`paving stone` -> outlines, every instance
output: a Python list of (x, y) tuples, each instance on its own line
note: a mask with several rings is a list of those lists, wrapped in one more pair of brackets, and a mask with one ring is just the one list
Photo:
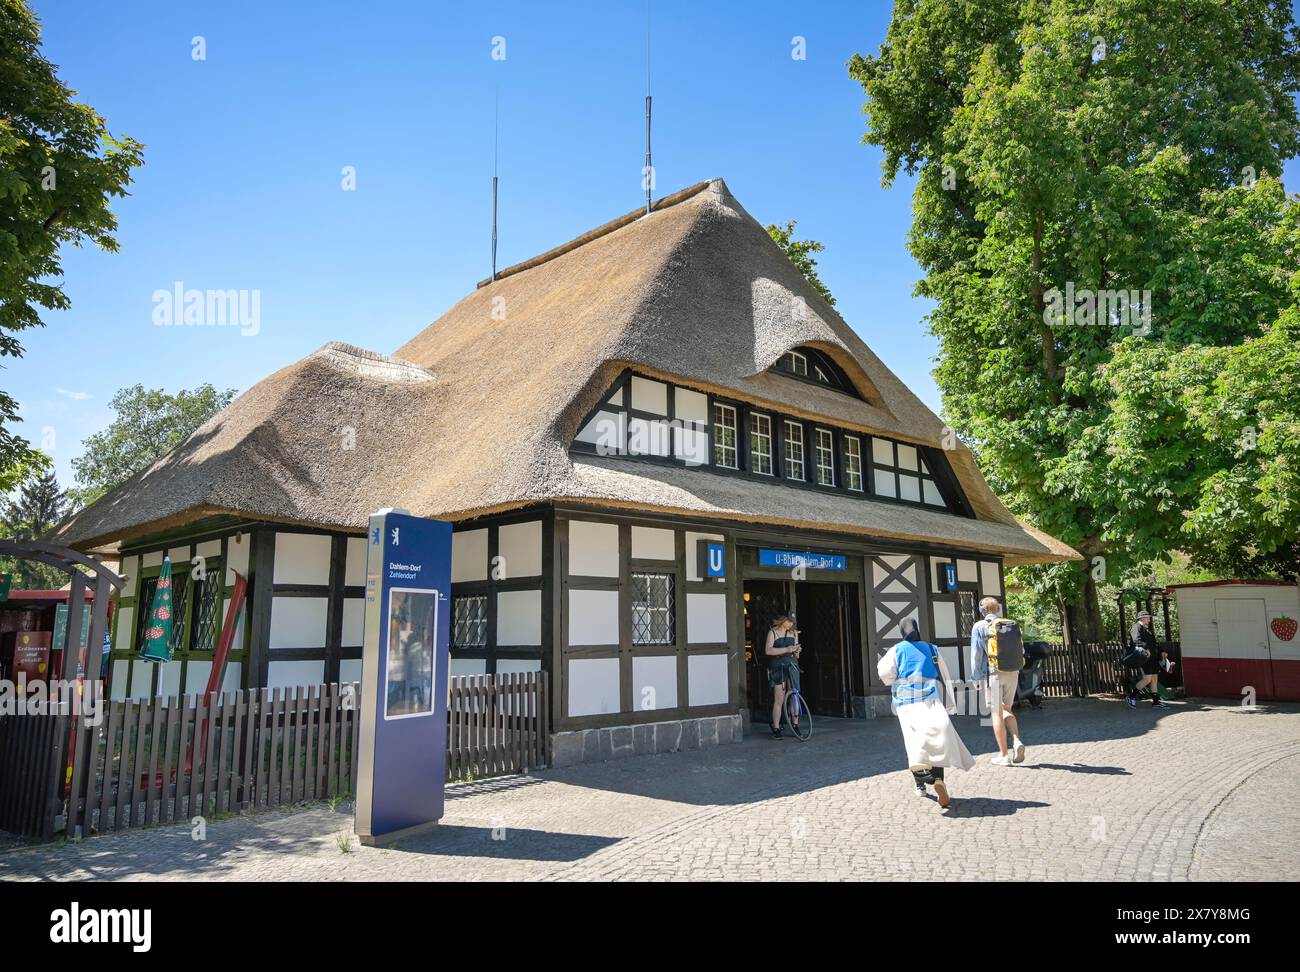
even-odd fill
[[(974, 717), (958, 717), (956, 725), (978, 762), (974, 770), (947, 774), (954, 802), (947, 812), (914, 796), (896, 720), (892, 716), (860, 721), (820, 719), (809, 742), (756, 734), (737, 743), (685, 751), (681, 723), (658, 725), (648, 736), (632, 726), (619, 736), (657, 753), (450, 786), (445, 819), (434, 831), (384, 849), (338, 844), (353, 824), (349, 805), (229, 817), (208, 822), (205, 841), (193, 841), (190, 826), (147, 828), (67, 844), (0, 849), (0, 880), (525, 880), (760, 880), (798, 875), (821, 880), (1289, 880), (1300, 867), (1300, 804), (1288, 797), (1300, 790), (1300, 705), (1262, 705), (1249, 714), (1236, 705), (1177, 704), (1161, 714), (1100, 700), (1052, 700), (1044, 710), (1020, 717), (1029, 758), (1018, 766), (992, 767), (993, 733)], [(563, 744), (572, 753), (601, 744), (594, 730)], [(991, 845), (1013, 849), (995, 860), (987, 851)], [(781, 846), (779, 863), (768, 851)]]

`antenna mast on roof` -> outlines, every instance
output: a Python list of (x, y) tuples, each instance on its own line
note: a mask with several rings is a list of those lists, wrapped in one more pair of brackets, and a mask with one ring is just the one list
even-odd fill
[(653, 179), (653, 170), (651, 158), (651, 131), (650, 54), (651, 50), (650, 45), (651, 38), (650, 27), (650, 0), (647, 0), (646, 41), (646, 96), (645, 103), (646, 125), (646, 147), (645, 168), (643, 173), (646, 201), (646, 214), (650, 215), (652, 206), (651, 198)]
[(499, 85), (496, 92), (494, 107), (494, 159), (492, 185), (492, 225), (491, 248), (491, 280), (496, 281), (497, 259), (497, 223), (498, 189), (499, 101)]

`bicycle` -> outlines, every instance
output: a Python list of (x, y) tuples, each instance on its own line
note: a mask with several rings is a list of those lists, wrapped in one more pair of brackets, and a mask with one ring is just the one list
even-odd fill
[[(800, 741), (807, 741), (812, 734), (813, 724), (811, 712), (795, 684), (791, 676), (787, 671), (785, 683), (786, 691), (783, 712), (785, 722), (789, 724), (791, 730)], [(794, 664), (797, 671), (802, 671), (796, 660)]]

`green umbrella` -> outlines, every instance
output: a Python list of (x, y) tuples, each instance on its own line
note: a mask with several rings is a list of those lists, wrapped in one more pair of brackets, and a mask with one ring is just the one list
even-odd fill
[(173, 605), (171, 567), (170, 559), (165, 556), (153, 595), (152, 602), (145, 632), (145, 642), (140, 653), (142, 659), (154, 662), (166, 662), (172, 659), (170, 643), (173, 626)]

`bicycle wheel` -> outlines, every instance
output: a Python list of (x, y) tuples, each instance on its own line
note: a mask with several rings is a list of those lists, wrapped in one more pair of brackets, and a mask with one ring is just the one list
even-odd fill
[(796, 691), (791, 691), (786, 698), (784, 707), (786, 719), (796, 737), (805, 742), (812, 734), (813, 723), (812, 716), (801, 694)]

